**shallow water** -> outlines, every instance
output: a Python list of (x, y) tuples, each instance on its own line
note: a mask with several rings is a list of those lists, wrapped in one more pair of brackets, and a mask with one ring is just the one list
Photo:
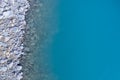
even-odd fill
[(26, 50), (25, 48), (26, 54), (26, 56), (24, 56), (22, 61), (23, 65), (23, 68), (24, 76), (23, 80), (55, 80), (56, 77), (55, 76), (53, 73), (50, 59), (49, 46), (52, 40), (52, 35), (53, 37), (56, 32), (56, 24), (52, 22), (56, 22), (57, 21), (53, 19), (57, 16), (52, 14), (54, 11), (54, 13), (56, 12), (54, 6), (51, 4), (52, 0), (29, 0), (30, 4), (30, 9), (27, 14), (26, 17), (27, 24), (28, 28), (26, 29), (26, 33), (27, 33), (25, 37), (25, 44)]

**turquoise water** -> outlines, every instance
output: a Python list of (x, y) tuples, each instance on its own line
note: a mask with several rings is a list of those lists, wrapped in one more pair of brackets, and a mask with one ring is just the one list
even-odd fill
[(54, 38), (54, 40), (52, 46), (52, 55), (54, 67), (54, 73), (58, 75), (58, 79), (61, 80), (120, 80), (120, 29), (120, 5), (119, 7), (120, 1), (118, 0), (60, 0), (59, 9), (59, 20), (60, 24), (58, 28), (60, 29)]

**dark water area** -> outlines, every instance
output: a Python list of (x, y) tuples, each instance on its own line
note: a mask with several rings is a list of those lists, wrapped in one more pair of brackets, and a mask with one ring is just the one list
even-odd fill
[(57, 34), (54, 38), (54, 40), (52, 46), (52, 56), (54, 67), (54, 71), (58, 76), (59, 80), (119, 80), (120, 78), (120, 57), (119, 59), (120, 53), (120, 9), (120, 1), (118, 0), (60, 0), (59, 9), (59, 20), (60, 24), (59, 25), (59, 30)]

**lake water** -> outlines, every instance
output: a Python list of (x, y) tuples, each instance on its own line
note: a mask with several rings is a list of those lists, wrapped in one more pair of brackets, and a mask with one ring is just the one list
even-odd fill
[(120, 80), (120, 30), (120, 1), (116, 0), (60, 0), (60, 7), (59, 5), (60, 13), (59, 11), (60, 16), (59, 23), (60, 21), (59, 30), (58, 34), (54, 38), (54, 40), (52, 46), (53, 61), (55, 74), (58, 74), (59, 80)]
[[(34, 17), (33, 22), (34, 23), (32, 28), (35, 28), (36, 35), (37, 33), (37, 38), (35, 41), (37, 42), (36, 46), (34, 46), (32, 57), (29, 59), (33, 60), (34, 69), (32, 70), (31, 71), (31, 75), (29, 75), (29, 77), (34, 76), (30, 79), (33, 80), (54, 80), (53, 76), (54, 77), (57, 76), (58, 80), (120, 80), (120, 57), (119, 59), (120, 53), (120, 5), (119, 7), (120, 2), (117, 0), (58, 0), (58, 5), (56, 8), (52, 6), (56, 4), (57, 3), (53, 0), (34, 0), (44, 3), (44, 5), (40, 4), (37, 8), (36, 12), (33, 12)], [(56, 21), (56, 15), (58, 19)], [(36, 5), (38, 5), (37, 2)]]

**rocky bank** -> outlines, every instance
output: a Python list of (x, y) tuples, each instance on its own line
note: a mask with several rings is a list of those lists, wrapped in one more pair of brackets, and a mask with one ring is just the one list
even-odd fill
[(23, 45), (25, 30), (26, 24), (25, 17), (26, 13), (30, 7), (29, 4), (30, 3), (26, 0), (0, 0), (0, 80), (21, 80), (23, 76), (21, 75), (23, 74), (21, 70), (22, 70), (22, 66), (20, 64), (20, 58), (23, 54), (24, 56), (23, 48), (24, 50), (24, 43)]

